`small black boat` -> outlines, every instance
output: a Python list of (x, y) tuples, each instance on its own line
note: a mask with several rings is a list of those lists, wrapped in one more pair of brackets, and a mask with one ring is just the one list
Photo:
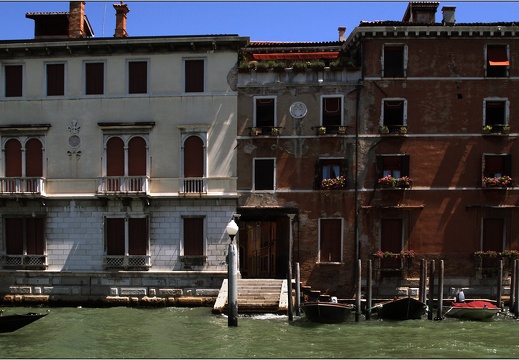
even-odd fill
[(313, 322), (324, 323), (341, 323), (346, 321), (350, 315), (351, 311), (355, 309), (355, 306), (350, 304), (345, 304), (333, 302), (318, 302), (307, 302), (302, 305), (303, 311), (308, 319)]
[(41, 314), (35, 313), (18, 314), (8, 315), (3, 315), (1, 310), (0, 313), (0, 333), (5, 333), (12, 332), (21, 328), (47, 315), (48, 315), (49, 311), (46, 313)]
[(391, 301), (377, 305), (375, 308), (378, 308), (378, 317), (386, 319), (397, 320), (420, 319), (425, 314), (426, 310), (426, 304), (415, 299), (410, 297), (395, 299)]

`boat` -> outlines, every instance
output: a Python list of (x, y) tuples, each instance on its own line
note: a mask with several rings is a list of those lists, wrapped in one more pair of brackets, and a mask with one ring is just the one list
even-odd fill
[(350, 314), (355, 308), (355, 306), (351, 304), (346, 304), (335, 302), (323, 302), (317, 301), (315, 302), (307, 302), (302, 305), (303, 311), (308, 319), (313, 322), (324, 323), (340, 323), (345, 322), (348, 318)]
[(376, 305), (374, 308), (378, 308), (378, 317), (385, 319), (397, 320), (420, 319), (425, 313), (427, 308), (426, 304), (420, 301), (410, 297), (400, 298)]
[(10, 315), (3, 315), (3, 311), (0, 311), (0, 333), (6, 333), (15, 331), (41, 318), (46, 316), (50, 312), (40, 314), (38, 313), (14, 314)]
[(453, 302), (451, 306), (445, 314), (445, 316), (463, 319), (476, 320), (486, 320), (490, 319), (496, 315), (501, 309), (492, 303), (488, 301), (482, 300), (470, 300), (462, 302)]

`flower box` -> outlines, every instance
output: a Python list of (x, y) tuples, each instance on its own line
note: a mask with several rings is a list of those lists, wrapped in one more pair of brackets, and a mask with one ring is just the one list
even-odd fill
[(513, 181), (511, 177), (509, 176), (502, 176), (500, 177), (484, 177), (483, 180), (483, 186), (487, 188), (503, 188), (512, 187), (513, 185)]
[(399, 178), (395, 178), (390, 175), (378, 179), (378, 185), (382, 188), (395, 189), (399, 189), (410, 188), (412, 185), (412, 181), (408, 176), (404, 176)]
[(345, 187), (346, 183), (346, 179), (343, 175), (338, 177), (329, 179), (323, 179), (321, 183), (321, 188), (326, 190), (330, 190), (341, 189)]

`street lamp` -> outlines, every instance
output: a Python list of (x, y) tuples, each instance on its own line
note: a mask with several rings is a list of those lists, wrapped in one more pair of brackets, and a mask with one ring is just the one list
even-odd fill
[(234, 220), (231, 220), (226, 227), (227, 234), (228, 234), (231, 240), (228, 247), (228, 326), (237, 326), (238, 304), (238, 299), (237, 276), (238, 271), (237, 266), (237, 254), (236, 245), (234, 241), (235, 236), (239, 229), (237, 225)]

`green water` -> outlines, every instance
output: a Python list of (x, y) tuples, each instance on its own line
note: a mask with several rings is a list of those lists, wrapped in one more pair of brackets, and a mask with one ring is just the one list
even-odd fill
[[(238, 318), (238, 327), (228, 327), (228, 319), (224, 316), (211, 314), (211, 308), (174, 308), (142, 309), (118, 307), (114, 308), (51, 308), (48, 316), (12, 333), (0, 334), (0, 358), (239, 358), (519, 358), (519, 321), (503, 315), (489, 322), (464, 321), (448, 319), (442, 321), (414, 320), (395, 322), (376, 320), (354, 322), (354, 315), (347, 323), (324, 325), (311, 323), (302, 317), (289, 322), (286, 316), (264, 315)], [(6, 314), (32, 311), (45, 312), (47, 308), (4, 308)]]

